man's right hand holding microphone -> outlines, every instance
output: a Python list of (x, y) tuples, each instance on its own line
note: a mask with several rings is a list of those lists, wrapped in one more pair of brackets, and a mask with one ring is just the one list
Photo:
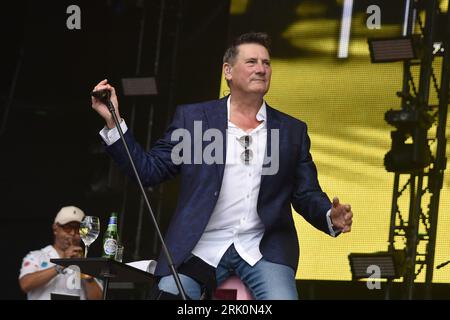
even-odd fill
[[(115, 127), (114, 121), (110, 111), (109, 110), (107, 105), (98, 98), (91, 96), (92, 104), (92, 108), (105, 120), (107, 128), (111, 129)], [(93, 91), (96, 92), (104, 90), (108, 90), (110, 93), (110, 99), (114, 107), (119, 122), (121, 118), (119, 112), (118, 101), (116, 93), (115, 88), (109, 84), (107, 79), (105, 79), (100, 82), (94, 87)]]

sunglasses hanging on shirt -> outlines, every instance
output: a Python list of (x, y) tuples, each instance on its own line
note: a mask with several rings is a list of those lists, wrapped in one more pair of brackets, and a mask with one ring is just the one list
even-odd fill
[(249, 147), (252, 142), (252, 137), (248, 135), (244, 135), (246, 136), (241, 136), (240, 138), (236, 138), (236, 139), (241, 145), (244, 149), (240, 156), (241, 160), (245, 163), (244, 164), (248, 165), (253, 158), (253, 153), (251, 149), (249, 149)]

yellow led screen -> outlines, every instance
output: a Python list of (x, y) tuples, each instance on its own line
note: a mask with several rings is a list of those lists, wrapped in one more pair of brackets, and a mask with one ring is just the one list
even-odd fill
[[(354, 5), (352, 14), (347, 58), (338, 58), (341, 36), (343, 1), (231, 1), (231, 35), (252, 31), (266, 31), (272, 36), (272, 84), (266, 100), (272, 107), (305, 121), (308, 125), (311, 142), (311, 153), (317, 166), (322, 189), (332, 198), (336, 194), (342, 202), (352, 204), (354, 215), (352, 232), (334, 239), (315, 229), (293, 211), (300, 244), (300, 257), (297, 279), (350, 280), (351, 275), (348, 257), (350, 253), (369, 253), (387, 250), (394, 174), (386, 171), (383, 164), (383, 158), (391, 146), (390, 131), (394, 129), (384, 121), (384, 114), (388, 109), (400, 109), (400, 100), (395, 94), (402, 89), (403, 66), (402, 62), (371, 64), (367, 41), (368, 37), (401, 36), (403, 24), (391, 22), (397, 18), (391, 15), (389, 23), (383, 24), (383, 11), (380, 29), (368, 29), (367, 24), (368, 16), (364, 9)], [(450, 177), (447, 169), (441, 196), (436, 246), (435, 265), (450, 259)], [(434, 271), (434, 282), (450, 282), (450, 266)], [(437, 104), (436, 93), (431, 89), (430, 94), (431, 103)], [(226, 83), (222, 81), (221, 96), (229, 92)], [(439, 61), (437, 59), (436, 76), (440, 79)], [(417, 280), (424, 281), (424, 271)], [(402, 10), (396, 15), (402, 19)], [(447, 137), (450, 127), (447, 122)], [(450, 149), (447, 145), (447, 158)]]

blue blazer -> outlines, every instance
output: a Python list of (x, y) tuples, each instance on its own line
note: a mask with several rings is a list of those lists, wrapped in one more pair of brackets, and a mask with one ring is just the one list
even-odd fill
[[(257, 205), (257, 210), (265, 229), (264, 235), (260, 244), (260, 251), (266, 260), (287, 265), (297, 270), (299, 251), (298, 241), (292, 215), (291, 206), (316, 228), (328, 234), (329, 231), (325, 215), (332, 205), (326, 194), (322, 191), (317, 178), (317, 171), (310, 154), (310, 140), (307, 133), (307, 127), (304, 122), (276, 110), (267, 105), (267, 154), (271, 155), (271, 129), (279, 129), (279, 170), (275, 175), (262, 175)], [(147, 152), (135, 141), (129, 130), (124, 134), (137, 169), (145, 186), (156, 185), (178, 174), (182, 177), (177, 207), (164, 239), (177, 267), (188, 257), (200, 238), (208, 222), (216, 204), (221, 188), (225, 164), (192, 164), (174, 164), (171, 159), (172, 148), (180, 142), (171, 140), (171, 133), (178, 128), (185, 128), (194, 136), (194, 121), (202, 121), (202, 133), (209, 128), (217, 128), (226, 138), (227, 120), (227, 96), (221, 99), (201, 103), (178, 106), (172, 122), (163, 137)], [(131, 167), (121, 141), (117, 141), (106, 149), (121, 169), (134, 179)], [(165, 255), (161, 252), (155, 274), (161, 276), (170, 274)], [(226, 154), (226, 142), (224, 137), (223, 145), (224, 155)], [(204, 147), (211, 142), (203, 142)]]

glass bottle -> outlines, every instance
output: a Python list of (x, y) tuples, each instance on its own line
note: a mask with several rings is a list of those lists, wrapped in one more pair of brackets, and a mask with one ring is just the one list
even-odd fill
[(113, 212), (110, 217), (107, 229), (104, 235), (103, 242), (103, 252), (102, 257), (104, 257), (114, 259), (116, 254), (117, 247), (119, 242), (118, 236), (117, 225), (117, 213)]

